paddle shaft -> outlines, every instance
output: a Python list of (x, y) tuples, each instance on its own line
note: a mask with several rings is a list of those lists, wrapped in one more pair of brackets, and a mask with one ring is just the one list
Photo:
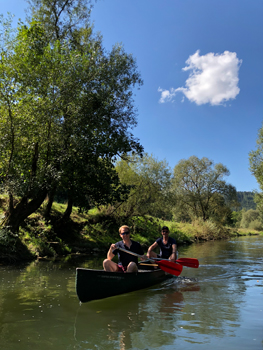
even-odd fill
[[(181, 259), (177, 259), (176, 262), (177, 263), (181, 265), (194, 268), (198, 268), (199, 264), (199, 262), (197, 259), (191, 258), (179, 258)], [(121, 248), (117, 248), (120, 250), (129, 254), (139, 257), (141, 257), (142, 256), (138, 254)], [(147, 260), (150, 260), (154, 262), (155, 260), (166, 261), (170, 261), (169, 259), (155, 258), (151, 258)]]
[[(162, 261), (164, 260), (159, 261), (155, 261), (151, 259), (147, 259), (154, 262), (155, 262), (161, 270), (162, 270), (173, 275), (178, 276), (181, 274), (182, 270), (182, 266), (178, 264), (174, 263), (170, 261)], [(125, 249), (121, 248), (118, 247), (119, 250), (124, 252), (138, 257), (141, 258), (142, 256), (138, 254)]]
[(140, 255), (131, 251), (121, 248), (118, 247), (117, 249), (126, 253), (136, 256), (140, 258), (143, 256), (141, 255)]

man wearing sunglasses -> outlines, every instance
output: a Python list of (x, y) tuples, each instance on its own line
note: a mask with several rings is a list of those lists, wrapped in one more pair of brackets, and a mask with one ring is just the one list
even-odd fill
[[(177, 258), (177, 245), (175, 239), (171, 237), (169, 237), (169, 229), (167, 226), (163, 226), (162, 229), (161, 234), (162, 232), (162, 237), (159, 237), (149, 248), (147, 253), (147, 257), (150, 258), (159, 258), (168, 259), (172, 261), (173, 262), (175, 262)], [(157, 255), (153, 250), (158, 247), (158, 245), (160, 249), (160, 253)]]
[[(110, 248), (107, 254), (107, 258), (103, 262), (103, 266), (105, 271), (116, 272), (138, 272), (138, 257), (122, 251), (117, 249), (120, 248), (133, 252), (142, 256), (141, 259), (144, 260), (147, 258), (143, 255), (143, 250), (140, 243), (134, 241), (130, 239), (130, 227), (124, 225), (119, 228), (119, 233), (122, 240), (114, 244), (111, 244)], [(112, 261), (113, 257), (118, 253), (118, 264)]]

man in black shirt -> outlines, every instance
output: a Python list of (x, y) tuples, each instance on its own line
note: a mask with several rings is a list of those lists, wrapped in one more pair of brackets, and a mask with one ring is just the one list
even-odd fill
[[(140, 243), (134, 241), (130, 239), (130, 230), (128, 226), (124, 225), (119, 228), (119, 233), (122, 240), (114, 244), (111, 244), (110, 248), (107, 254), (107, 258), (103, 262), (103, 266), (105, 271), (116, 272), (138, 272), (138, 257), (122, 251), (118, 250), (118, 247), (135, 253), (141, 255), (141, 259), (144, 260), (147, 258), (143, 255), (143, 250)], [(112, 261), (113, 257), (118, 253), (118, 264)]]
[[(169, 237), (169, 229), (167, 226), (163, 226), (162, 229), (162, 237), (159, 237), (149, 248), (147, 253), (147, 257), (150, 258), (155, 258), (159, 257), (165, 259), (169, 259), (173, 262), (175, 262), (177, 258), (177, 245), (175, 239), (171, 237)], [(159, 246), (160, 250), (160, 254), (157, 255), (153, 250)]]

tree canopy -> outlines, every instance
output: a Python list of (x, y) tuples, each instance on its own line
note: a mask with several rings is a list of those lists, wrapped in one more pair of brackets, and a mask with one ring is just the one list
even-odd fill
[(261, 191), (255, 191), (255, 194), (254, 199), (257, 206), (257, 208), (260, 212), (261, 220), (263, 220), (262, 214), (263, 202), (263, 149), (263, 125), (259, 130), (258, 134), (256, 150), (251, 151), (249, 154), (250, 170), (251, 172), (255, 177), (259, 186), (260, 190)]
[(119, 210), (123, 216), (128, 217), (144, 215), (150, 215), (161, 218), (167, 218), (170, 216), (171, 208), (171, 204), (169, 200), (171, 181), (171, 171), (166, 161), (159, 161), (151, 155), (145, 154), (141, 157), (135, 155), (128, 157), (126, 160), (122, 159), (116, 163), (116, 170), (119, 176), (121, 183), (130, 189), (127, 199), (123, 202), (119, 208)]
[[(114, 46), (109, 53), (104, 50), (101, 37), (94, 35), (88, 23), (88, 0), (31, 0), (32, 15), (28, 25), (20, 23), (15, 35), (11, 35), (11, 23), (2, 21), (4, 34), (0, 48), (1, 61), (0, 74), (0, 114), (0, 160), (2, 189), (9, 193), (9, 209), (3, 224), (17, 230), (22, 221), (40, 206), (48, 193), (53, 197), (55, 191), (61, 187), (67, 194), (70, 206), (74, 203), (82, 208), (89, 208), (91, 204), (104, 203), (118, 196), (119, 182), (113, 163), (116, 157), (124, 153), (131, 152), (142, 153), (142, 147), (131, 131), (138, 121), (133, 99), (133, 87), (143, 84), (134, 59), (119, 45)], [(20, 196), (21, 200), (14, 206), (14, 196)]]
[(217, 221), (223, 220), (225, 216), (229, 215), (229, 206), (231, 206), (231, 201), (236, 200), (236, 189), (231, 185), (226, 183), (224, 177), (229, 175), (229, 170), (223, 165), (221, 163), (215, 164), (209, 159), (204, 157), (200, 159), (195, 156), (189, 157), (191, 158), (181, 160), (174, 168), (174, 174), (172, 182), (172, 190), (174, 194), (176, 202), (176, 208), (178, 209), (191, 219), (196, 218), (201, 218), (205, 221), (210, 218), (212, 218)]

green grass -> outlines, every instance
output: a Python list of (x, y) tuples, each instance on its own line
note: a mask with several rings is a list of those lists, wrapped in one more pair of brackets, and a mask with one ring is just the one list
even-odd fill
[[(88, 254), (93, 251), (97, 251), (106, 254), (110, 244), (120, 240), (118, 229), (122, 224), (128, 224), (131, 228), (131, 238), (141, 243), (145, 250), (161, 235), (161, 227), (165, 225), (169, 227), (171, 237), (175, 238), (179, 246), (186, 244), (191, 244), (197, 241), (222, 239), (234, 236), (260, 234), (256, 230), (236, 229), (217, 226), (209, 221), (205, 223), (198, 220), (192, 224), (188, 223), (181, 223), (161, 220), (150, 216), (144, 217), (134, 217), (125, 223), (121, 218), (116, 219), (108, 216), (104, 213), (95, 208), (86, 213), (79, 213), (78, 209), (74, 206), (70, 219), (66, 222), (60, 221), (67, 205), (60, 203), (54, 203), (52, 207), (51, 216), (47, 221), (43, 216), (46, 203), (44, 203), (39, 210), (26, 219), (19, 231), (18, 237), (11, 236), (9, 240), (6, 230), (0, 230), (0, 249), (5, 252), (6, 256), (17, 260), (30, 259), (39, 257), (54, 258), (75, 254), (83, 253)], [(4, 215), (6, 203), (6, 197), (0, 197), (0, 217)]]

